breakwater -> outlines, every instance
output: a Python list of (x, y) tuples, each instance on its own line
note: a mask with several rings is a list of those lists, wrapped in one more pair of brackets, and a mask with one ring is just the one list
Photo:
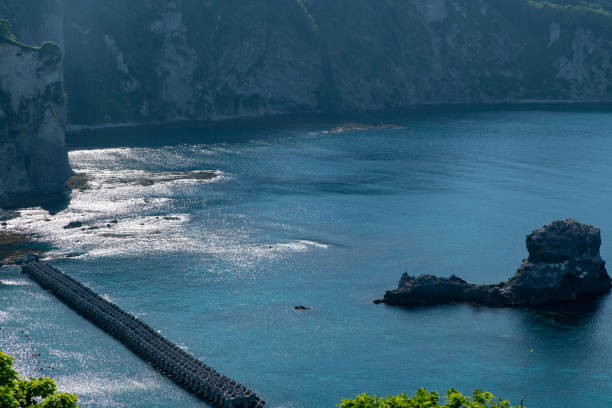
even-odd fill
[(145, 323), (102, 298), (90, 289), (61, 271), (45, 263), (34, 261), (23, 265), (22, 270), (39, 284), (50, 291), (69, 306), (120, 341), (153, 366), (166, 374), (182, 387), (196, 395), (216, 408), (258, 408), (266, 405), (251, 390), (231, 379), (222, 375), (160, 335)]

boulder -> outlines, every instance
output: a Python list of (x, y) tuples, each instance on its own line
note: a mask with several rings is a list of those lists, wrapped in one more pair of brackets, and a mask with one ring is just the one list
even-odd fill
[(15, 259), (14, 262), (17, 265), (24, 265), (31, 262), (38, 262), (39, 260), (39, 256), (35, 254), (26, 254), (28, 255), (21, 256)]
[(81, 228), (83, 225), (84, 224), (80, 221), (75, 221), (71, 222), (62, 228), (66, 229), (70, 229)]
[(512, 278), (499, 284), (489, 285), (480, 285), (470, 284), (454, 275), (449, 278), (444, 278), (427, 275), (415, 277), (404, 274), (401, 279), (396, 290), (388, 291), (383, 298), (374, 302), (396, 305), (416, 305), (462, 303), (470, 303), (497, 306), (537, 305), (577, 301), (592, 298), (609, 292), (612, 286), (612, 281), (605, 268), (605, 262), (598, 253), (601, 244), (600, 229), (570, 219), (563, 221), (556, 221), (537, 230), (528, 236), (526, 242), (529, 255)]

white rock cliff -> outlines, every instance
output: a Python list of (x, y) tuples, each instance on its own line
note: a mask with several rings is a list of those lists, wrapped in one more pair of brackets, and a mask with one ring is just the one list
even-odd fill
[(28, 47), (10, 39), (0, 38), (0, 158), (0, 203), (14, 200), (18, 197), (58, 193), (64, 190), (66, 180), (70, 177), (71, 172), (65, 147), (65, 130), (67, 106), (63, 88), (62, 53), (58, 45), (51, 43), (45, 43), (40, 47)]

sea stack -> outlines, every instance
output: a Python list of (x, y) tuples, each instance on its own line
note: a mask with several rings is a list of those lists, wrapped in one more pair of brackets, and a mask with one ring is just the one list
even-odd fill
[(429, 275), (414, 277), (404, 274), (401, 278), (397, 289), (387, 292), (383, 298), (374, 302), (395, 305), (422, 305), (460, 303), (470, 303), (494, 306), (510, 306), (539, 305), (588, 300), (609, 292), (612, 286), (612, 281), (605, 268), (605, 262), (600, 255), (601, 236), (598, 228), (580, 223), (572, 219), (561, 221), (555, 221), (536, 230), (527, 236), (526, 244), (529, 255), (523, 262), (514, 276), (507, 281), (499, 284), (487, 285), (470, 284), (454, 275), (449, 278), (442, 278)]
[(51, 42), (45, 42), (39, 47), (28, 46), (18, 42), (11, 32), (11, 27), (8, 21), (0, 19), (0, 101), (0, 175), (0, 204), (19, 202), (20, 198), (35, 195), (51, 195), (65, 192), (65, 181), (72, 175), (65, 146), (65, 130), (67, 107), (63, 86), (63, 56), (60, 46)]

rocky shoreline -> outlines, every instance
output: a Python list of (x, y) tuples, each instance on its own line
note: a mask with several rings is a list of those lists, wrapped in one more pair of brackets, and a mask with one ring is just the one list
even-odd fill
[(30, 236), (22, 233), (0, 230), (0, 268), (4, 265), (16, 265), (21, 264), (23, 260), (41, 256), (45, 253), (40, 243)]
[(438, 277), (431, 275), (422, 275), (415, 277), (405, 274), (401, 277), (397, 289), (386, 292), (383, 298), (375, 300), (375, 304), (402, 305), (424, 305), (466, 303), (502, 307), (552, 304), (588, 300), (611, 291), (612, 281), (605, 268), (605, 261), (600, 257), (601, 235), (598, 228), (569, 219), (564, 221), (556, 221), (536, 230), (527, 237), (526, 243), (530, 258), (524, 260), (514, 276), (507, 281), (498, 284), (482, 285), (471, 284), (454, 275), (449, 278)]

